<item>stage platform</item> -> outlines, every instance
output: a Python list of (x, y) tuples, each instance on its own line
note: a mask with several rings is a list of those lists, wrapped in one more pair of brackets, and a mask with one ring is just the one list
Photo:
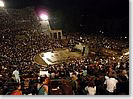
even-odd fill
[(79, 58), (82, 57), (82, 53), (80, 52), (74, 52), (68, 51), (70, 50), (66, 48), (60, 49), (62, 48), (58, 49), (60, 48), (56, 49), (55, 51), (51, 52), (44, 52), (40, 53), (34, 57), (34, 61), (39, 64), (42, 65), (47, 65), (58, 64), (62, 62), (64, 62), (69, 59)]

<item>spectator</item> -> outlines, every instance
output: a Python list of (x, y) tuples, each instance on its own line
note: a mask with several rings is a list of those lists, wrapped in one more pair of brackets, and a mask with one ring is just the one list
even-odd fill
[(20, 83), (19, 71), (17, 69), (13, 71), (13, 75), (15, 76), (15, 79), (17, 83)]

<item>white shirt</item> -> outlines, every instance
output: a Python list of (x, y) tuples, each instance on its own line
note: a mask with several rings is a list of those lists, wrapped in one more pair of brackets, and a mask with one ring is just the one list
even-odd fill
[(70, 75), (71, 78), (73, 73), (72, 72), (69, 73)]
[(96, 86), (92, 87), (90, 87), (86, 86), (85, 89), (87, 92), (88, 90), (88, 95), (95, 95), (96, 91)]
[(83, 76), (86, 76), (87, 74), (87, 70), (83, 70)]
[(112, 78), (106, 77), (106, 79), (104, 83), (104, 84), (108, 85), (107, 86), (106, 90), (110, 92), (114, 92), (115, 88), (116, 90), (116, 85), (118, 82), (119, 81), (114, 78)]
[(51, 78), (55, 78), (55, 73), (51, 73)]
[(15, 78), (18, 79), (19, 79), (19, 71), (15, 70), (14, 72), (13, 70), (13, 75), (15, 75)]

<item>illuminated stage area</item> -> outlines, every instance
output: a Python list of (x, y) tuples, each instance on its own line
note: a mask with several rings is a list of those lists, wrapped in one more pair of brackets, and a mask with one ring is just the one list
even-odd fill
[(58, 64), (65, 61), (69, 58), (71, 58), (71, 59), (80, 57), (83, 55), (79, 52), (71, 52), (67, 49), (57, 49), (56, 51), (50, 52), (43, 52), (35, 56), (34, 61), (39, 64), (42, 65), (47, 65)]

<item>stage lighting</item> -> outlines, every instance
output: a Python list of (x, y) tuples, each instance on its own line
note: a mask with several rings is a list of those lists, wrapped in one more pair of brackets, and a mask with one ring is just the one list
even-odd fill
[(42, 20), (48, 20), (48, 15), (44, 14), (41, 14), (40, 17)]
[(0, 7), (4, 7), (4, 2), (1, 0), (0, 1)]

